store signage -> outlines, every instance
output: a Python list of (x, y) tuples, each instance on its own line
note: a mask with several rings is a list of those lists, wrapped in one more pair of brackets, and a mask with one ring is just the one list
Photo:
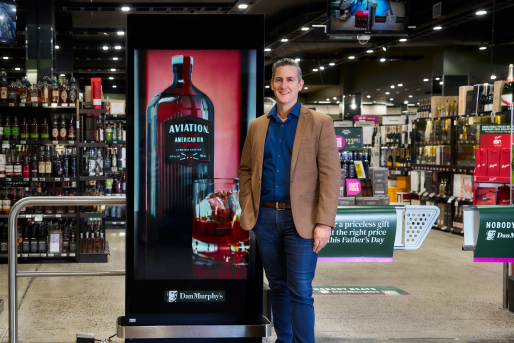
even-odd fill
[(412, 295), (398, 288), (391, 286), (377, 286), (373, 287), (359, 286), (322, 286), (318, 287), (313, 287), (313, 296), (412, 296)]
[(361, 197), (362, 195), (362, 186), (361, 182), (357, 179), (346, 179), (346, 181), (347, 193), (348, 197)]
[(514, 262), (514, 206), (505, 206), (477, 206), (480, 215), (479, 230), (474, 257), (474, 262), (491, 262), (510, 263)]
[(164, 291), (164, 302), (168, 303), (185, 302), (225, 302), (225, 291), (182, 291), (173, 290), (169, 291)]
[(396, 229), (396, 210), (394, 206), (344, 206), (338, 208), (336, 219), (336, 226), (332, 229), (332, 233), (328, 243), (320, 252), (318, 256), (318, 261), (323, 262), (392, 262)]
[(336, 138), (338, 136), (343, 138), (341, 145), (338, 140), (338, 147), (340, 151), (363, 151), (363, 139), (362, 141), (363, 129), (360, 127), (335, 127)]
[(379, 122), (379, 117), (377, 116), (354, 116), (353, 118), (354, 122), (374, 122), (372, 123), (378, 124)]
[(210, 161), (210, 146), (211, 124), (209, 121), (193, 116), (186, 116), (175, 119), (164, 120), (166, 164), (182, 164), (187, 166)]
[(353, 127), (353, 122), (348, 120), (338, 120), (334, 121), (334, 127)]

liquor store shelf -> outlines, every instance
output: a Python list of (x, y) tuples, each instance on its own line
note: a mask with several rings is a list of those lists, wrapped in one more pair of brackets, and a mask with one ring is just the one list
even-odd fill
[(30, 178), (24, 177), (20, 177), (16, 176), (18, 177), (2, 177), (0, 178), (0, 182), (31, 182), (29, 181), (36, 182), (71, 182), (76, 181), (77, 177), (28, 177)]
[(464, 233), (464, 230), (459, 228), (455, 228), (447, 226), (435, 225), (434, 223), (433, 228), (443, 231), (455, 234), (462, 235), (463, 237)]
[(79, 217), (82, 218), (103, 218), (107, 217), (107, 214), (105, 213), (81, 213), (83, 212), (79, 213)]
[(442, 195), (434, 193), (424, 192), (418, 192), (412, 191), (409, 193), (422, 197), (435, 198), (435, 200), (449, 201), (453, 201), (454, 200), (460, 202), (473, 202), (473, 199), (467, 198), (463, 198), (447, 195)]
[(105, 147), (106, 145), (106, 143), (101, 143), (95, 142), (97, 143), (78, 143), (78, 146), (81, 147)]
[(115, 114), (109, 115), (111, 114), (106, 114), (106, 120), (126, 120), (126, 115), (122, 114)]
[(126, 168), (114, 167), (108, 167), (103, 169), (105, 170), (103, 171), (108, 172), (121, 172), (126, 171)]
[(2, 140), (2, 144), (21, 145), (72, 145), (76, 145), (76, 141), (74, 140)]
[(475, 182), (484, 182), (503, 183), (510, 183), (510, 176), (506, 177), (500, 177), (484, 176), (476, 175), (475, 178)]
[(0, 107), (3, 111), (7, 111), (12, 108), (12, 111), (16, 111), (16, 114), (21, 115), (25, 113), (35, 113), (37, 110), (39, 114), (41, 110), (50, 112), (51, 113), (76, 113), (76, 107), (64, 106), (45, 106), (41, 103), (35, 104), (30, 103), (23, 106), (23, 104), (4, 103), (0, 103)]
[[(76, 253), (21, 253), (17, 254), (17, 257), (22, 258), (70, 258), (74, 258), (76, 257)], [(8, 254), (4, 253), (2, 253), (1, 255), (0, 253), (0, 258), (8, 258)]]
[[(19, 218), (28, 219), (33, 218), (37, 221), (44, 219), (48, 219), (69, 218), (76, 218), (76, 214), (66, 213), (68, 214), (21, 214), (20, 213)], [(6, 219), (10, 216), (7, 214), (0, 214), (0, 219)]]
[(412, 164), (412, 169), (422, 170), (433, 171), (447, 172), (451, 171), (457, 173), (472, 173), (475, 167), (473, 166), (451, 165), (437, 165), (417, 164)]
[(126, 145), (126, 142), (124, 141), (105, 141), (106, 144), (111, 145), (115, 145), (122, 146)]
[(459, 144), (465, 144), (478, 145), (479, 143), (479, 142), (468, 140), (457, 140), (456, 142)]

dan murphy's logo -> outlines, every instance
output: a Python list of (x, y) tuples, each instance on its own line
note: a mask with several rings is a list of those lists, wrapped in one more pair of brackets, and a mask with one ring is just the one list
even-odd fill
[(487, 238), (486, 236), (486, 240), (494, 240), (496, 234), (496, 230), (489, 230), (486, 232)]
[(164, 291), (164, 301), (169, 303), (182, 302), (225, 302), (225, 291)]

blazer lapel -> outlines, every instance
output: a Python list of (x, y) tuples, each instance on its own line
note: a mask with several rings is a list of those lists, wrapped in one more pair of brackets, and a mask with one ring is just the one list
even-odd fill
[(256, 129), (254, 141), (256, 157), (258, 158), (259, 172), (259, 180), (261, 177), (262, 173), (263, 159), (266, 136), (270, 120), (265, 113), (266, 120), (260, 121), (260, 125), (256, 127)]
[(308, 119), (308, 109), (302, 105), (300, 110), (300, 114), (298, 120), (292, 152), (291, 167), (290, 173), (292, 177), (298, 157), (301, 143)]

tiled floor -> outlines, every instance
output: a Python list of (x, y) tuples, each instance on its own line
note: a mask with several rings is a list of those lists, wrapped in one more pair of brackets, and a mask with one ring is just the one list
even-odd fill
[[(316, 297), (316, 343), (357, 342), (416, 342), (457, 342), (478, 343), (489, 342), (514, 343), (514, 314), (501, 309), (502, 301), (502, 264), (472, 264), (472, 253), (460, 251), (464, 237), (433, 230), (419, 251), (395, 251), (394, 263), (319, 263), (314, 285), (320, 286), (395, 286), (414, 295), (413, 297)], [(19, 337), (24, 343), (63, 342), (75, 342), (76, 332), (91, 332), (98, 338), (103, 339), (115, 333), (115, 319), (124, 314), (124, 277), (69, 277), (65, 278), (19, 278)], [(110, 230), (107, 236), (112, 253), (107, 264), (56, 264), (20, 265), (19, 270), (124, 270), (125, 239), (124, 230)], [(8, 342), (7, 285), (7, 265), (0, 265), (0, 297), (6, 301), (4, 312), (0, 316), (0, 342)], [(267, 342), (274, 342), (273, 336)], [(114, 342), (123, 341), (115, 338)]]

